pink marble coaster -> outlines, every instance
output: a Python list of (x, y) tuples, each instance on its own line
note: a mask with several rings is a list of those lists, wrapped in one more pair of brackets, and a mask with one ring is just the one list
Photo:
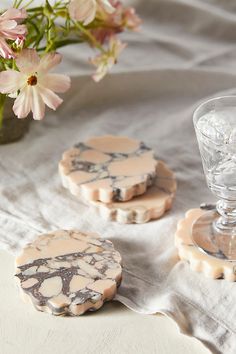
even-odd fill
[(121, 256), (114, 248), (110, 241), (100, 239), (98, 235), (89, 233), (85, 234), (79, 231), (68, 231), (61, 230), (39, 236), (34, 242), (29, 244), (24, 248), (22, 254), (16, 259), (17, 275), (22, 295), (25, 300), (30, 300), (36, 308), (41, 311), (48, 312), (54, 315), (80, 315), (87, 311), (94, 311), (100, 308), (104, 302), (112, 299), (115, 295), (118, 287), (121, 281), (122, 268), (121, 267)]
[(177, 231), (175, 235), (175, 242), (180, 258), (189, 262), (191, 269), (198, 272), (202, 272), (206, 276), (212, 278), (224, 278), (229, 281), (236, 281), (236, 262), (230, 262), (223, 259), (220, 259), (207, 254), (202, 251), (196, 246), (194, 244), (191, 237), (192, 227), (195, 221), (207, 211), (199, 209), (191, 209), (186, 213), (185, 218), (178, 223)]
[(146, 193), (140, 196), (136, 197), (129, 201), (123, 202), (113, 202), (109, 203), (91, 202), (100, 216), (109, 221), (116, 221), (120, 223), (144, 223), (154, 219), (160, 218), (165, 212), (171, 208), (176, 188), (176, 181), (173, 172), (163, 163), (165, 162), (158, 161), (158, 165), (156, 171), (157, 176), (153, 186), (148, 189)]
[(155, 160), (153, 151), (141, 142), (136, 140), (125, 137), (113, 136), (108, 135), (106, 136), (92, 138), (82, 143), (77, 144), (71, 149), (65, 152), (59, 164), (59, 170), (62, 180), (64, 186), (69, 189), (71, 193), (86, 200), (93, 201), (100, 201), (107, 203), (114, 201), (126, 201), (131, 199), (135, 196), (143, 194), (149, 186), (153, 184), (156, 174), (157, 161)]

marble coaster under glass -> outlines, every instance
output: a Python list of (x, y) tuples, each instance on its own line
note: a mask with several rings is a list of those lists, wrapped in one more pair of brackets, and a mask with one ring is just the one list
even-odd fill
[(230, 250), (227, 241), (223, 242), (221, 237), (220, 243), (223, 247), (219, 248), (219, 245), (215, 236), (213, 228), (209, 224), (209, 216), (212, 222), (218, 217), (217, 211), (205, 211), (201, 209), (191, 209), (186, 213), (185, 218), (178, 223), (178, 227), (175, 236), (175, 242), (180, 258), (189, 262), (191, 269), (198, 272), (202, 272), (206, 276), (212, 278), (224, 278), (230, 281), (236, 281), (236, 263), (233, 253), (230, 257)]
[(153, 186), (148, 189), (143, 195), (136, 197), (129, 201), (119, 202), (104, 203), (96, 201), (97, 202), (90, 202), (100, 216), (106, 220), (113, 221), (124, 224), (135, 223), (145, 223), (151, 220), (158, 219), (167, 211), (171, 208), (176, 190), (176, 182), (174, 174), (163, 161), (158, 161), (156, 172), (156, 178)]
[(227, 234), (217, 232), (214, 226), (218, 219), (219, 219), (219, 215), (217, 211), (209, 211), (198, 218), (193, 225), (192, 230), (192, 238), (194, 243), (199, 249), (208, 254), (218, 258), (223, 259), (227, 261), (236, 261), (236, 249), (235, 245), (236, 241), (236, 235), (232, 236)]

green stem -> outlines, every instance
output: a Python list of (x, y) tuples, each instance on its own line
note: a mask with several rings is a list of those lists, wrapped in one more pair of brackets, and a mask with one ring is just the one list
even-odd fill
[(24, 0), (20, 0), (16, 3), (15, 7), (18, 8), (19, 8), (23, 1)]
[(38, 7), (30, 8), (26, 11), (30, 12), (34, 12), (38, 11), (42, 12), (43, 11), (43, 7), (41, 6)]
[(23, 7), (27, 8), (35, 1), (33, 0), (29, 0), (29, 2)]
[(103, 47), (101, 45), (96, 39), (90, 32), (90, 31), (84, 28), (79, 22), (73, 21), (74, 24), (76, 28), (80, 30), (81, 32), (85, 34), (94, 46), (99, 49), (104, 53), (105, 51)]
[(16, 71), (17, 71), (17, 67), (16, 62), (14, 59), (12, 62), (12, 69)]

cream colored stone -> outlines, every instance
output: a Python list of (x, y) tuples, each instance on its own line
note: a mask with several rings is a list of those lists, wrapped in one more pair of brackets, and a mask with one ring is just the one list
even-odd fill
[(39, 287), (39, 292), (45, 297), (51, 297), (57, 295), (61, 292), (62, 288), (62, 281), (60, 277), (58, 276), (54, 277), (51, 277), (47, 279), (44, 280), (40, 288)]
[[(130, 177), (134, 176), (134, 184), (138, 183), (140, 178), (144, 181), (145, 174), (149, 171), (155, 171), (156, 166), (157, 164), (156, 160), (154, 160), (152, 156), (147, 158), (145, 155), (144, 159), (141, 155), (141, 157), (136, 157), (128, 158), (122, 161), (112, 162), (110, 164), (108, 168), (108, 172), (113, 176), (119, 176), (121, 177), (126, 176), (130, 176)], [(133, 183), (131, 178), (127, 181), (129, 181), (129, 185)]]
[(22, 288), (29, 288), (36, 284), (37, 282), (38, 284), (38, 280), (34, 278), (31, 278), (21, 283)]
[(89, 284), (87, 287), (90, 289), (102, 294), (104, 294), (105, 297), (110, 297), (112, 293), (113, 294), (116, 287), (116, 283), (114, 280), (107, 279), (103, 280), (98, 280), (93, 283), (94, 284)]
[(23, 254), (17, 258), (17, 265), (20, 265), (26, 263), (26, 258), (31, 261), (40, 258), (46, 258), (58, 256), (65, 254), (77, 252), (81, 252), (85, 251), (88, 246), (87, 243), (82, 241), (73, 239), (74, 238), (66, 239), (61, 239), (57, 238), (51, 240), (47, 247), (43, 247), (42, 249), (34, 248), (28, 249), (28, 252)]
[(90, 149), (90, 150), (83, 151), (80, 156), (80, 158), (82, 161), (86, 161), (94, 163), (104, 163), (109, 161), (110, 160), (110, 156), (103, 153), (99, 151)]
[(77, 184), (81, 184), (86, 182), (91, 181), (96, 177), (96, 173), (90, 173), (82, 171), (72, 171), (74, 172), (70, 172), (70, 181), (73, 183)]
[[(86, 183), (85, 184), (81, 186), (81, 195), (86, 199), (90, 200), (94, 200), (101, 199), (106, 202), (111, 200), (113, 195), (112, 180), (109, 178), (103, 178), (105, 179), (96, 180)], [(102, 196), (101, 198), (99, 197)]]
[(108, 269), (106, 272), (106, 276), (109, 278), (114, 279), (118, 282), (120, 279), (120, 272), (119, 268), (116, 268), (112, 269)]
[(70, 292), (76, 292), (84, 288), (89, 284), (93, 282), (93, 279), (84, 277), (79, 275), (74, 275), (70, 283)]
[(105, 153), (131, 153), (138, 149), (139, 145), (139, 141), (130, 138), (118, 136), (105, 135), (107, 136), (97, 137), (95, 137), (90, 139), (85, 143), (89, 146)]
[(49, 300), (49, 303), (56, 308), (59, 308), (63, 306), (67, 306), (70, 305), (71, 301), (71, 299), (63, 294), (59, 294), (59, 295), (54, 297)]
[(72, 148), (68, 150), (63, 153), (63, 159), (66, 159), (68, 157), (76, 156), (80, 153), (80, 149), (76, 148)]
[(93, 277), (99, 276), (100, 273), (96, 270), (97, 269), (87, 263), (83, 260), (81, 259), (80, 261), (79, 259), (77, 263), (81, 270), (82, 270), (90, 276)]
[(37, 267), (31, 267), (27, 269), (23, 272), (24, 274), (25, 275), (31, 275), (35, 274)]
[(41, 265), (38, 269), (39, 274), (41, 272), (48, 272), (49, 271), (48, 267), (42, 266)]

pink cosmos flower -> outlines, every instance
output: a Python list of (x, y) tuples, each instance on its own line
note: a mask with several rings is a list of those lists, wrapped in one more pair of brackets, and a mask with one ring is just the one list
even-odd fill
[(96, 72), (93, 76), (93, 78), (95, 82), (99, 82), (107, 73), (117, 62), (118, 57), (122, 51), (123, 51), (127, 44), (123, 43), (115, 37), (111, 37), (109, 42), (109, 46), (108, 50), (104, 53), (100, 54), (94, 58), (90, 60), (92, 64), (94, 64), (97, 68)]
[(93, 35), (97, 42), (98, 42), (102, 45), (106, 42), (112, 37), (116, 34), (120, 32), (120, 31), (117, 30), (112, 28), (99, 28), (91, 30), (91, 34)]
[(71, 0), (69, 6), (69, 11), (71, 18), (80, 22), (83, 22), (84, 25), (87, 25), (92, 22), (95, 18), (97, 12), (101, 7), (105, 12), (110, 13), (111, 13), (115, 10), (114, 8), (111, 4), (109, 0)]
[(100, 19), (104, 22), (106, 26), (104, 27), (99, 27), (91, 30), (92, 35), (95, 37), (98, 42), (102, 45), (112, 37), (121, 32), (125, 29), (123, 28), (122, 27), (122, 17), (123, 7), (120, 1), (112, 0), (110, 0), (110, 2), (113, 7), (114, 11), (111, 13), (105, 12), (103, 8), (101, 7), (98, 9), (97, 14), (97, 18)]
[(101, 7), (97, 12), (97, 18), (104, 22), (106, 25), (105, 27), (101, 27), (95, 28), (91, 30), (92, 35), (96, 38), (97, 41), (103, 45), (109, 38), (127, 29), (134, 31), (138, 31), (139, 27), (142, 22), (136, 13), (134, 8), (130, 7), (124, 8), (121, 2), (114, 0), (109, 0), (114, 9), (113, 13), (106, 13)]
[(126, 28), (130, 30), (134, 31), (138, 30), (140, 25), (142, 22), (141, 20), (136, 13), (135, 9), (131, 7), (124, 7), (120, 1), (112, 0), (111, 1), (111, 3), (114, 8), (115, 9), (113, 13), (109, 14), (110, 13), (104, 14), (103, 12), (102, 16), (103, 20), (111, 27), (113, 27), (117, 29), (117, 30), (121, 32)]
[(129, 29), (134, 31), (138, 31), (139, 29), (140, 24), (141, 26), (142, 21), (136, 13), (135, 9), (131, 7), (129, 7), (124, 10), (123, 17), (125, 27)]
[(0, 92), (3, 94), (10, 94), (19, 93), (15, 101), (13, 108), (15, 115), (19, 118), (25, 118), (32, 110), (34, 119), (40, 120), (44, 117), (45, 111), (45, 105), (54, 110), (62, 103), (62, 99), (53, 92), (64, 92), (68, 90), (70, 86), (70, 79), (67, 75), (48, 73), (49, 71), (61, 62), (61, 55), (57, 53), (51, 53), (44, 55), (41, 60), (35, 49), (24, 49), (15, 60), (19, 71), (9, 70), (0, 72)]
[(0, 16), (0, 56), (9, 59), (15, 56), (12, 50), (7, 43), (6, 40), (17, 40), (18, 38), (25, 39), (26, 34), (27, 30), (25, 25), (19, 25), (19, 23), (23, 21), (27, 16), (26, 10), (22, 9), (21, 10), (13, 8), (10, 8)]

